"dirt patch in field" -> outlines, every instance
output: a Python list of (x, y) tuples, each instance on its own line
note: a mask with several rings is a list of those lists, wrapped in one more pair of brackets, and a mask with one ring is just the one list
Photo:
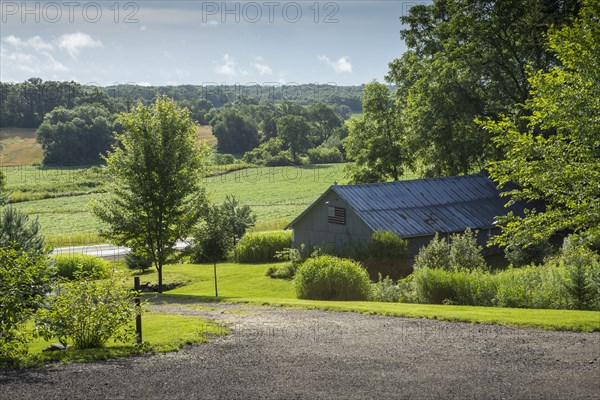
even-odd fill
[(597, 399), (600, 392), (600, 332), (590, 333), (558, 332), (497, 326), (357, 314), (230, 304), (209, 303), (190, 305), (151, 305), (154, 311), (204, 316), (228, 326), (232, 333), (205, 344), (190, 346), (179, 352), (94, 363), (62, 365), (21, 371), (0, 371), (0, 399), (128, 399), (132, 398), (161, 399), (487, 399)]
[(217, 138), (213, 135), (212, 131), (212, 127), (209, 125), (200, 125), (196, 127), (198, 132), (200, 140), (204, 140), (208, 143), (206, 144), (212, 145), (217, 143)]
[(41, 147), (36, 140), (35, 129), (23, 128), (2, 128), (0, 131), (0, 165), (30, 165), (34, 163), (41, 163), (43, 159), (43, 152)]

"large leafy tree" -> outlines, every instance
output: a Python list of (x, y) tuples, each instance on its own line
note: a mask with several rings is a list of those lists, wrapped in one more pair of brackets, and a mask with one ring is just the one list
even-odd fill
[(522, 104), (529, 96), (528, 69), (545, 70), (556, 63), (555, 56), (544, 48), (546, 31), (553, 24), (562, 24), (577, 8), (577, 1), (520, 0), (493, 1), (489, 0), (435, 0), (432, 4), (412, 6), (409, 14), (400, 19), (409, 27), (400, 33), (409, 50), (391, 64), (387, 80), (398, 86), (397, 97), (408, 139), (408, 149), (413, 168), (425, 176), (435, 176), (461, 174), (482, 170), (489, 161), (501, 158), (501, 153), (492, 145), (490, 136), (473, 121), (479, 117), (496, 117), (501, 113), (522, 111), (514, 104)]
[(336, 129), (342, 126), (343, 122), (339, 116), (335, 113), (334, 108), (321, 102), (317, 102), (306, 107), (305, 113), (307, 118), (311, 123), (313, 127), (313, 144), (318, 146), (334, 133)]
[(348, 170), (353, 181), (358, 183), (384, 181), (391, 179), (398, 180), (403, 173), (405, 140), (403, 130), (389, 89), (381, 83), (372, 82), (365, 86), (363, 97), (363, 118), (350, 120), (349, 135), (343, 141), (343, 145), (346, 150), (348, 158), (354, 161), (354, 165), (349, 165)]
[(259, 145), (259, 135), (256, 125), (246, 116), (239, 111), (231, 107), (224, 107), (221, 111), (211, 122), (213, 129), (213, 133), (218, 139), (217, 147), (220, 153), (243, 153), (256, 147)]
[(298, 155), (304, 153), (311, 145), (310, 137), (311, 133), (311, 128), (308, 121), (305, 117), (298, 115), (293, 115), (289, 114), (279, 118), (276, 123), (277, 129), (277, 134), (282, 140), (286, 148), (290, 150), (292, 158), (294, 161)]
[(134, 248), (140, 255), (150, 257), (158, 272), (159, 291), (162, 291), (162, 268), (175, 254), (174, 244), (186, 237), (202, 215), (205, 197), (201, 182), (204, 173), (203, 160), (207, 153), (206, 145), (198, 140), (195, 126), (187, 110), (178, 109), (174, 101), (160, 95), (152, 106), (144, 106), (140, 103), (130, 113), (120, 114), (119, 121), (125, 129), (124, 133), (117, 136), (118, 143), (107, 157), (107, 173), (111, 178), (108, 184), (108, 194), (93, 204), (92, 211), (105, 225), (101, 233), (118, 244)]
[(490, 169), (491, 176), (502, 186), (511, 183), (516, 184), (516, 188), (507, 192), (513, 201), (536, 201), (544, 204), (543, 208), (533, 209), (523, 217), (511, 215), (501, 220), (505, 233), (497, 238), (499, 243), (522, 242), (529, 238), (530, 244), (543, 240), (559, 232), (572, 232), (584, 238), (598, 238), (600, 234), (600, 24), (597, 19), (600, 14), (600, 2), (590, 0), (585, 3), (580, 15), (572, 25), (550, 31), (548, 49), (556, 54), (562, 65), (551, 68), (548, 72), (539, 71), (530, 75), (531, 97), (525, 107), (529, 115), (520, 121), (506, 117), (496, 121), (488, 121), (482, 125), (497, 135), (495, 141), (506, 154), (506, 159), (493, 163)]
[(36, 131), (38, 140), (44, 151), (44, 164), (72, 165), (96, 164), (100, 162), (102, 156), (109, 150), (113, 140), (113, 128), (114, 118), (104, 106), (99, 104), (86, 104), (70, 109), (59, 107), (45, 115), (43, 122)]

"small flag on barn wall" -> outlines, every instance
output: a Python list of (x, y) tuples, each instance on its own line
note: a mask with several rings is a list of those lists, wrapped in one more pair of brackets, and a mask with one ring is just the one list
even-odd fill
[(328, 206), (328, 221), (329, 223), (345, 225), (346, 223), (346, 209), (341, 207)]

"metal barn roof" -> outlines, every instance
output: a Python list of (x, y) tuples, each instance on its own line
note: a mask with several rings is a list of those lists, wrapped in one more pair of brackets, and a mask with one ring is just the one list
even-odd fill
[(476, 229), (492, 228), (497, 216), (506, 214), (508, 210), (504, 207), (506, 200), (501, 198), (495, 184), (485, 175), (467, 175), (469, 176), (448, 177), (368, 184), (348, 185), (334, 185), (287, 226), (291, 227), (315, 206), (324, 196), (333, 191), (348, 204), (367, 225), (375, 231), (390, 230), (402, 237), (429, 235), (438, 232), (459, 232), (467, 228)]

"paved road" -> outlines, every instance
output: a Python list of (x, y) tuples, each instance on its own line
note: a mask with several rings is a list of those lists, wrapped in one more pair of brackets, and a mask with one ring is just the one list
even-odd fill
[(600, 332), (590, 333), (555, 332), (494, 326), (332, 312), (209, 304), (210, 310), (184, 309), (179, 306), (159, 306), (155, 310), (203, 315), (229, 325), (233, 333), (201, 345), (191, 346), (180, 352), (95, 363), (62, 365), (22, 371), (0, 371), (0, 399), (330, 399), (600, 399)]
[[(84, 254), (91, 255), (113, 261), (116, 261), (124, 257), (131, 250), (126, 247), (121, 247), (109, 244), (98, 244), (100, 245), (81, 246), (77, 246), (54, 249), (51, 254)], [(182, 251), (189, 243), (181, 241), (176, 243), (175, 248)]]

